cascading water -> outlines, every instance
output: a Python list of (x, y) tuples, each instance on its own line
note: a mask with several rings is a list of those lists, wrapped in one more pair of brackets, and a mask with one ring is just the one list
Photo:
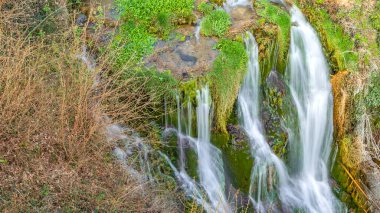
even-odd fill
[(289, 143), (299, 143), (302, 149), (296, 151), (298, 157), (296, 161), (295, 172), (291, 175), (297, 178), (292, 180), (292, 187), (283, 187), (284, 191), (282, 199), (287, 206), (301, 207), (309, 212), (334, 212), (339, 210), (339, 204), (336, 200), (330, 188), (328, 181), (328, 170), (327, 163), (331, 148), (332, 136), (333, 129), (332, 112), (333, 102), (331, 88), (328, 77), (329, 73), (327, 62), (323, 54), (322, 48), (317, 35), (313, 28), (306, 20), (301, 12), (297, 7), (293, 6), (290, 11), (292, 22), (295, 23), (291, 30), (291, 38), (289, 62), (287, 73), (290, 77), (289, 85), (291, 94), (296, 107), (298, 118), (298, 129), (292, 130), (300, 135)]
[(221, 152), (214, 146), (210, 142), (210, 109), (211, 103), (209, 91), (208, 87), (201, 89), (201, 91), (197, 91), (197, 100), (198, 104), (197, 109), (197, 124), (198, 138), (197, 142), (198, 166), (198, 172), (200, 177), (200, 181), (208, 196), (213, 206), (217, 212), (231, 212), (228, 204), (225, 197), (224, 182), (225, 184), (224, 175), (222, 161), (221, 156)]
[[(208, 87), (204, 87), (203, 89), (197, 91), (197, 103), (198, 105), (196, 110), (197, 120), (197, 128), (198, 138), (196, 139), (191, 137), (191, 110), (192, 112), (190, 101), (187, 107), (187, 122), (186, 134), (181, 132), (181, 119), (182, 111), (179, 97), (177, 97), (177, 104), (178, 112), (177, 116), (178, 122), (178, 129), (176, 130), (168, 127), (167, 132), (176, 132), (179, 140), (179, 163), (180, 170), (178, 171), (174, 165), (169, 160), (166, 156), (162, 154), (167, 160), (174, 171), (177, 178), (187, 194), (195, 199), (198, 203), (204, 207), (207, 212), (232, 212), (231, 208), (225, 196), (225, 185), (223, 164), (220, 150), (211, 144), (210, 139), (210, 112), (211, 104), (210, 95)], [(202, 191), (196, 182), (190, 178), (185, 169), (185, 153), (184, 149), (185, 143), (188, 143), (198, 156), (198, 175), (200, 180), (200, 184), (208, 199), (204, 199), (202, 195)]]
[(249, 58), (248, 65), (248, 71), (238, 97), (239, 110), (240, 114), (240, 123), (249, 137), (252, 155), (254, 158), (254, 166), (252, 169), (250, 191), (250, 198), (256, 210), (260, 212), (264, 212), (274, 207), (272, 201), (275, 201), (271, 198), (276, 195), (273, 186), (275, 180), (271, 183), (268, 182), (268, 178), (270, 178), (272, 169), (276, 169), (281, 181), (286, 181), (287, 179), (286, 168), (279, 158), (272, 152), (264, 136), (259, 116), (259, 88), (260, 76), (258, 58), (258, 49), (256, 41), (251, 33), (247, 33), (247, 37), (245, 39), (247, 54)]
[[(299, 156), (296, 161), (295, 171), (289, 174), (284, 164), (271, 150), (265, 139), (262, 129), (259, 116), (259, 86), (260, 80), (257, 45), (252, 35), (249, 33), (245, 41), (249, 58), (248, 71), (239, 95), (240, 122), (250, 139), (252, 154), (254, 158), (254, 165), (251, 176), (250, 198), (256, 210), (260, 212), (274, 211), (284, 211), (289, 212), (297, 210), (303, 210), (307, 212), (336, 212), (343, 211), (339, 202), (334, 196), (328, 183), (328, 176), (327, 161), (329, 156), (332, 139), (332, 96), (328, 76), (329, 70), (323, 54), (321, 45), (315, 32), (311, 26), (305, 19), (299, 9), (294, 6), (290, 11), (293, 23), (297, 23), (291, 28), (290, 56), (288, 70), (290, 77), (289, 85), (292, 97), (296, 106), (298, 118), (298, 126), (292, 132), (298, 132), (299, 137), (290, 137), (290, 143), (299, 143), (302, 150), (290, 150), (290, 152)], [(276, 193), (281, 203), (281, 210), (276, 205)], [(278, 178), (271, 177), (274, 169)]]

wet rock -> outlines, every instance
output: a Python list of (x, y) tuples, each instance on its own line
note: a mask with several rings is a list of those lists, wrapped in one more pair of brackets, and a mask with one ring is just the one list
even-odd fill
[(212, 38), (202, 38), (198, 44), (192, 36), (190, 40), (180, 41), (175, 39), (167, 41), (158, 41), (155, 45), (154, 53), (148, 57), (144, 59), (145, 66), (149, 68), (155, 68), (159, 71), (171, 70), (171, 72), (176, 78), (180, 79), (187, 78), (190, 76), (194, 77), (199, 76), (208, 71), (211, 70), (212, 65), (218, 54), (218, 51), (213, 48), (217, 42)]
[(86, 23), (88, 19), (88, 18), (87, 16), (83, 14), (79, 14), (75, 21), (76, 25), (83, 27)]
[(248, 141), (248, 138), (245, 132), (241, 127), (237, 125), (227, 124), (227, 131), (232, 138), (233, 142), (236, 146), (239, 143), (246, 141)]
[(267, 84), (271, 87), (273, 87), (277, 89), (280, 93), (284, 94), (285, 92), (286, 86), (284, 82), (281, 77), (280, 77), (278, 72), (276, 70), (272, 69), (269, 74), (266, 80)]
[(181, 59), (182, 60), (188, 62), (192, 62), (194, 64), (197, 62), (197, 58), (193, 56), (182, 53), (182, 51), (178, 50), (177, 52), (179, 55)]

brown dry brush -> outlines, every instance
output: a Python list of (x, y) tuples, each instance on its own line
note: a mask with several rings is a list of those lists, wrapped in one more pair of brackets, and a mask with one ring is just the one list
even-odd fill
[[(81, 54), (85, 38), (76, 36), (76, 27), (71, 24), (67, 16), (51, 17), (59, 29), (45, 36), (40, 36), (36, 33), (47, 19), (36, 21), (35, 17), (41, 9), (41, 1), (35, 0), (0, 1), (0, 208), (1, 212), (17, 212), (86, 211), (163, 212), (177, 211), (177, 205), (167, 196), (168, 192), (158, 186), (154, 188), (148, 184), (144, 184), (146, 190), (142, 193), (141, 184), (131, 177), (111, 156), (113, 145), (107, 142), (103, 133), (103, 124), (98, 121), (104, 110), (126, 122), (151, 111), (144, 109), (157, 105), (148, 101), (157, 100), (151, 96), (157, 94), (144, 94), (144, 83), (136, 85), (132, 79), (119, 83), (116, 87), (111, 85), (116, 79), (109, 79), (97, 85), (93, 83), (98, 72), (107, 73), (106, 67), (112, 62), (111, 57), (101, 56), (99, 63), (100, 69), (90, 70), (77, 56)], [(125, 102), (119, 102), (120, 97), (129, 97)], [(117, 80), (120, 74), (113, 73)], [(105, 75), (111, 78), (113, 75)]]

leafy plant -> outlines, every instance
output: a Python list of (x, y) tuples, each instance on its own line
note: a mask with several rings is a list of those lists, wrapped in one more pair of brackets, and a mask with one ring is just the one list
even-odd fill
[(201, 24), (201, 33), (205, 35), (206, 36), (216, 36), (221, 37), (225, 35), (231, 25), (232, 24), (231, 19), (228, 13), (221, 9), (220, 9), (213, 11), (208, 15), (205, 16)]
[(212, 7), (214, 6), (205, 2), (203, 2), (199, 4), (197, 8), (198, 10), (199, 11), (203, 13), (205, 15), (206, 15), (210, 14), (213, 10), (214, 8)]

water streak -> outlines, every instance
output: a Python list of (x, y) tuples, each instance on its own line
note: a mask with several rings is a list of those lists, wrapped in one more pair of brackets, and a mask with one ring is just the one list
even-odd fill
[(265, 138), (262, 128), (262, 126), (259, 115), (260, 110), (259, 105), (260, 96), (259, 91), (260, 73), (258, 59), (258, 47), (256, 41), (251, 33), (247, 33), (245, 40), (246, 47), (249, 58), (248, 65), (248, 71), (238, 97), (238, 101), (240, 116), (240, 123), (249, 137), (252, 155), (254, 158), (254, 166), (252, 169), (250, 191), (250, 198), (255, 208), (259, 212), (265, 212), (269, 209), (274, 209), (275, 205), (273, 197), (275, 196), (275, 191), (273, 187), (277, 179), (273, 178), (273, 168), (277, 171), (280, 181), (286, 181), (288, 179), (285, 166), (282, 162), (271, 150)]
[(299, 143), (300, 150), (295, 150), (297, 154), (297, 163), (295, 172), (292, 175), (292, 187), (284, 187), (281, 194), (283, 203), (287, 206), (292, 207), (300, 207), (310, 212), (333, 212), (338, 211), (340, 206), (332, 192), (328, 182), (329, 177), (327, 164), (331, 148), (333, 128), (332, 113), (333, 102), (331, 88), (328, 76), (329, 70), (327, 62), (323, 54), (323, 50), (318, 37), (312, 26), (308, 23), (299, 9), (294, 6), (290, 9), (291, 19), (294, 24), (291, 29), (291, 38), (289, 62), (287, 72), (290, 77), (289, 85), (292, 97), (296, 107), (298, 119), (298, 128), (292, 131), (299, 133), (297, 138), (289, 143)]
[[(208, 87), (207, 86), (197, 91), (197, 103), (198, 105), (196, 109), (197, 121), (197, 132), (198, 138), (194, 138), (190, 136), (191, 132), (191, 123), (192, 109), (190, 101), (188, 99), (187, 110), (187, 114), (188, 118), (183, 121), (187, 122), (186, 135), (183, 131), (181, 133), (182, 117), (183, 112), (179, 96), (177, 99), (177, 117), (178, 129), (169, 128), (164, 131), (167, 133), (176, 133), (178, 138), (179, 154), (179, 167), (180, 167), (179, 171), (174, 167), (172, 163), (168, 161), (173, 169), (178, 180), (181, 184), (187, 194), (197, 201), (199, 205), (203, 206), (207, 212), (232, 212), (231, 208), (225, 196), (225, 184), (223, 164), (220, 150), (211, 144), (210, 139), (210, 117), (211, 101)], [(185, 169), (185, 147), (187, 144), (197, 154), (198, 162), (198, 173), (201, 189), (194, 180), (190, 178)], [(208, 199), (205, 199), (202, 192), (204, 192)]]
[[(328, 77), (329, 71), (317, 34), (298, 9), (294, 5), (290, 12), (294, 25), (291, 30), (290, 58), (287, 72), (291, 76), (289, 85), (291, 94), (296, 107), (298, 122), (297, 128), (289, 129), (293, 136), (289, 138), (289, 144), (299, 144), (299, 150), (289, 150), (292, 154), (296, 154), (296, 165), (291, 165), (296, 169), (289, 174), (285, 165), (271, 150), (265, 139), (259, 116), (260, 95), (259, 91), (260, 77), (257, 45), (251, 33), (245, 40), (249, 58), (248, 67), (248, 73), (239, 94), (240, 122), (250, 139), (252, 154), (254, 158), (254, 164), (251, 177), (250, 197), (255, 208), (258, 212), (277, 211), (287, 211), (303, 210), (307, 212), (340, 212), (344, 210), (333, 194), (328, 182), (329, 175), (327, 165), (331, 147), (333, 126), (332, 125), (332, 101), (331, 88)], [(281, 210), (275, 203), (278, 198), (281, 203)], [(272, 177), (275, 169), (277, 178)]]

